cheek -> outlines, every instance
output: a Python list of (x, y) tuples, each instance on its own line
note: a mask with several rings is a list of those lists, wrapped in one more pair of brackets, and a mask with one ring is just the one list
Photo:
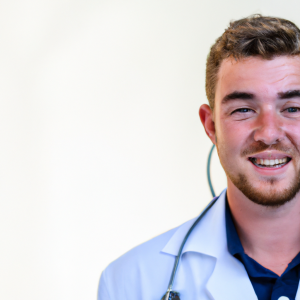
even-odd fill
[(294, 125), (291, 121), (291, 124), (285, 124), (281, 126), (282, 130), (286, 132), (289, 135), (294, 136), (294, 137), (299, 139), (300, 137), (300, 122), (298, 122), (295, 124)]
[[(296, 148), (299, 154), (300, 150), (300, 124), (292, 124), (287, 124), (281, 128), (285, 133), (285, 135)], [(298, 121), (297, 123), (299, 123)]]
[(217, 143), (221, 151), (221, 149), (226, 152), (226, 154), (231, 151), (235, 152), (240, 151), (240, 147), (245, 143), (245, 141), (249, 135), (249, 130), (243, 126), (236, 126), (239, 124), (235, 124), (223, 122), (224, 123), (220, 123), (220, 126), (217, 126), (216, 134), (217, 136)]

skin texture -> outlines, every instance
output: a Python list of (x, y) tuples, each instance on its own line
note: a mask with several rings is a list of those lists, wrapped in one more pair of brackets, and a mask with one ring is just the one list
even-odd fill
[[(283, 273), (289, 262), (300, 252), (300, 192), (300, 133), (300, 93), (292, 91), (300, 91), (300, 57), (280, 56), (267, 61), (259, 57), (253, 57), (236, 61), (232, 59), (227, 59), (222, 62), (218, 75), (218, 80), (216, 88), (215, 107), (213, 113), (207, 104), (201, 106), (199, 112), (200, 118), (207, 134), (216, 146), (221, 163), (227, 176), (228, 187), (227, 194), (229, 203), (238, 233), (246, 253), (261, 264), (279, 275)], [(290, 161), (279, 168), (259, 167), (251, 162), (251, 157), (267, 159), (273, 159), (287, 157)]]

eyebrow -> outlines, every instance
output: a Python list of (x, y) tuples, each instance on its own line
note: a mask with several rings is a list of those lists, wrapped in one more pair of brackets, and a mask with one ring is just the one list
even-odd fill
[[(222, 103), (225, 103), (231, 100), (251, 100), (255, 98), (254, 94), (251, 93), (234, 91), (234, 92), (231, 93), (227, 95), (222, 99)], [(300, 90), (288, 90), (290, 91), (282, 92), (278, 93), (278, 98), (281, 99), (288, 99), (300, 97)]]
[[(239, 92), (235, 91), (227, 95), (222, 99), (222, 103), (225, 103), (231, 100), (241, 99), (246, 100), (250, 100), (254, 99), (254, 95), (251, 93), (243, 92)], [(299, 97), (300, 95), (300, 91), (298, 91), (299, 93)]]
[(298, 97), (300, 97), (300, 90), (289, 90), (291, 91), (282, 92), (278, 93), (279, 99), (288, 99)]

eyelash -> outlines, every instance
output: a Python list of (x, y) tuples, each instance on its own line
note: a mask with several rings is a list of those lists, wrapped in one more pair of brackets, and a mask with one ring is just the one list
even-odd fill
[(250, 111), (252, 111), (252, 109), (248, 108), (240, 108), (235, 110), (230, 114), (233, 114), (238, 112), (242, 113), (246, 113)]
[[(234, 110), (231, 114), (231, 115), (235, 113), (246, 113), (254, 110), (251, 109), (249, 108), (241, 108)], [(292, 113), (300, 112), (300, 108), (298, 107), (290, 107), (288, 108), (283, 110), (283, 111), (287, 111), (287, 112)], [(292, 109), (294, 111), (288, 111), (291, 110)]]
[[(298, 107), (290, 107), (286, 109), (285, 110), (291, 113), (298, 112), (300, 111), (300, 108)], [(293, 111), (288, 111), (291, 109), (295, 110)]]

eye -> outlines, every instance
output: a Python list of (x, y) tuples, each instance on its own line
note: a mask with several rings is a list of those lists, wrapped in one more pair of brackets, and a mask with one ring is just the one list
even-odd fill
[(235, 110), (230, 114), (239, 113), (247, 113), (253, 111), (252, 109), (246, 108), (240, 108)]
[(290, 107), (286, 109), (287, 112), (292, 113), (299, 112), (300, 110), (300, 108), (296, 107)]
[(284, 108), (282, 112), (284, 117), (291, 118), (295, 118), (299, 119), (300, 117), (300, 108), (297, 103), (296, 106), (292, 106)]

